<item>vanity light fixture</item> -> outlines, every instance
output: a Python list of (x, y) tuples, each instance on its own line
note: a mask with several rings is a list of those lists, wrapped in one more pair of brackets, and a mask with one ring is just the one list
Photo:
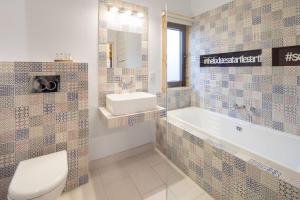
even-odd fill
[(132, 15), (132, 11), (131, 10), (127, 10), (123, 13), (127, 15)]
[(125, 10), (125, 8), (119, 8), (115, 6), (111, 6), (110, 8), (109, 6), (109, 11), (113, 13), (118, 13), (128, 15), (126, 16), (131, 16), (131, 15), (139, 18), (143, 18), (144, 17), (144, 13), (143, 12), (139, 12), (130, 10)]
[(119, 8), (114, 6), (112, 7), (110, 7), (109, 11), (114, 12), (115, 13), (119, 11)]
[(137, 17), (142, 18), (144, 17), (144, 13), (140, 12), (138, 12), (137, 15)]

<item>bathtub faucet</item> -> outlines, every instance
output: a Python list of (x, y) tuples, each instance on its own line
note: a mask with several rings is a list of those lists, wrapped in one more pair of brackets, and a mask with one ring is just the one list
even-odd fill
[(250, 107), (250, 111), (253, 115), (258, 116), (260, 116), (260, 112), (254, 107)]
[(237, 103), (233, 105), (233, 106), (235, 110), (239, 110), (246, 109), (246, 105), (238, 105)]

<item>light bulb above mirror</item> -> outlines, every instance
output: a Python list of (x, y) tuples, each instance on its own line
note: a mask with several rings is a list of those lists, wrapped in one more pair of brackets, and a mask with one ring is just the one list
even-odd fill
[(135, 16), (139, 18), (143, 18), (144, 17), (144, 13), (142, 12), (138, 12), (130, 10), (126, 10), (123, 8), (119, 8), (115, 6), (112, 6), (108, 8), (109, 11), (113, 13), (120, 13), (130, 16), (130, 15)]
[(144, 17), (144, 13), (140, 12), (138, 12), (137, 15), (137, 17), (142, 18)]
[(130, 10), (126, 10), (125, 12), (124, 10), (124, 14), (128, 15), (132, 15), (132, 11)]
[(115, 13), (119, 11), (119, 8), (117, 7), (110, 7), (109, 10), (110, 12), (114, 12)]

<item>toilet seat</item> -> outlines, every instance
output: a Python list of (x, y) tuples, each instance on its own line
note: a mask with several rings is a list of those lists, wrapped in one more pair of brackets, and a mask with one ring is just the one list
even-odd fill
[(67, 177), (68, 170), (67, 159), (67, 152), (65, 151), (55, 153), (35, 158), (20, 162), (14, 175), (10, 185), (8, 193), (8, 197), (13, 200), (27, 200), (37, 198), (50, 193), (63, 185), (63, 187)]

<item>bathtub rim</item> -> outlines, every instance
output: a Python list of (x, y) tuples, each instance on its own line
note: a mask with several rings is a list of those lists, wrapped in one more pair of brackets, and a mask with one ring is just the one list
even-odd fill
[[(172, 111), (178, 111), (188, 109), (198, 109), (204, 112), (206, 112), (210, 114), (215, 115), (222, 118), (226, 118), (241, 124), (245, 126), (249, 126), (254, 127), (260, 129), (264, 129), (271, 130), (272, 132), (271, 134), (281, 135), (285, 137), (288, 137), (292, 139), (299, 140), (300, 143), (300, 136), (285, 132), (274, 129), (264, 126), (248, 122), (248, 121), (243, 120), (232, 117), (219, 113), (215, 112), (205, 109), (194, 106), (189, 106), (191, 107), (179, 108), (181, 109), (172, 110), (167, 112), (167, 119), (169, 115), (169, 113), (172, 113)], [(191, 124), (187, 122), (187, 124), (191, 125), (192, 126)], [(178, 119), (184, 122), (186, 122), (180, 119)]]

